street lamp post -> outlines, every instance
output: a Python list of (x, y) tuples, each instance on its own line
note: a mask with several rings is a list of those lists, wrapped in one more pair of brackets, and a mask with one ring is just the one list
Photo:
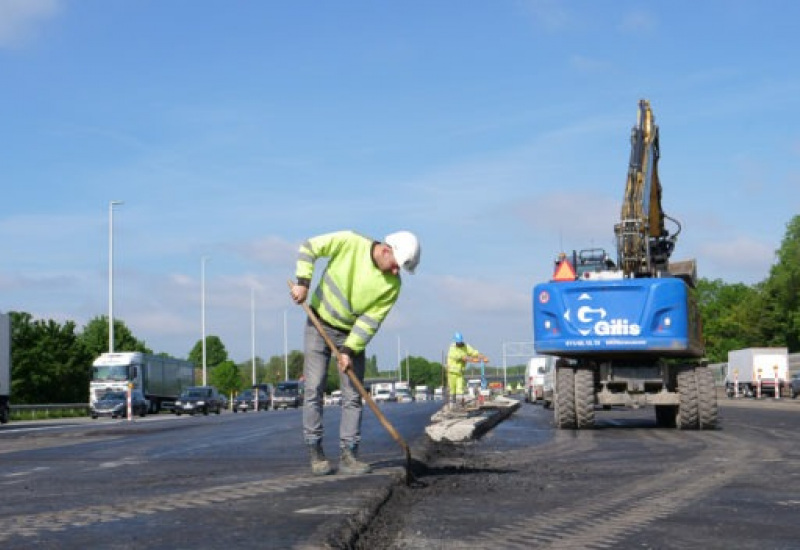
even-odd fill
[(285, 380), (289, 381), (288, 380), (288, 348), (287, 325), (287, 312), (288, 311), (284, 310), (283, 320), (284, 330), (283, 329), (284, 335), (284, 352), (285, 374)]
[(201, 326), (202, 364), (203, 386), (207, 385), (207, 372), (206, 349), (206, 337), (205, 314), (205, 264), (209, 257), (204, 255), (201, 259)]
[(113, 272), (113, 206), (123, 204), (123, 201), (112, 201), (109, 202), (109, 313), (108, 317), (109, 329), (109, 353), (114, 353), (114, 326), (113, 303), (113, 279), (114, 281)]
[[(254, 289), (251, 288), (251, 345), (252, 367), (252, 383), (254, 387), (257, 381), (256, 378), (255, 339), (255, 310)], [(256, 399), (259, 392), (256, 390)]]

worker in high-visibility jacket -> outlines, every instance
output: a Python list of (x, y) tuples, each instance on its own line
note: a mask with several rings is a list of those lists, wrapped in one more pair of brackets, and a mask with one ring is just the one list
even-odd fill
[(450, 403), (463, 403), (465, 390), (464, 375), (467, 362), (474, 362), (481, 361), (488, 362), (488, 358), (476, 349), (465, 342), (463, 336), (460, 332), (456, 332), (448, 352), (447, 361), (448, 386), (450, 394)]
[[(365, 367), (365, 349), (396, 302), (401, 288), (400, 268), (412, 274), (420, 261), (420, 247), (416, 235), (406, 231), (392, 233), (380, 242), (350, 231), (339, 231), (310, 238), (299, 247), (296, 265), (296, 281), (291, 290), (291, 298), (299, 304), (306, 300), (314, 273), (314, 263), (321, 258), (328, 258), (328, 263), (311, 298), (310, 307), (322, 323), (327, 334), (338, 349), (340, 387), (342, 391), (342, 412), (340, 426), (340, 454), (339, 472), (349, 474), (363, 474), (371, 471), (370, 465), (356, 459), (361, 436), (362, 406), (361, 397), (345, 372), (351, 368), (358, 380), (363, 382)], [(303, 412), (303, 435), (310, 452), (312, 472), (316, 475), (330, 474), (333, 470), (322, 449), (323, 431), (323, 401), (328, 366), (333, 352), (309, 318), (305, 326), (304, 339), (304, 364), (305, 394)]]

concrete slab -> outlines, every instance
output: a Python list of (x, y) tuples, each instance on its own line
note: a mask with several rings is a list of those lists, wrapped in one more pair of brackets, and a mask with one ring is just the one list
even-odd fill
[(477, 438), (512, 414), (520, 407), (520, 401), (500, 396), (492, 400), (479, 404), (475, 402), (468, 402), (466, 407), (448, 411), (446, 406), (431, 417), (431, 423), (426, 429), (426, 433), (433, 441), (440, 442), (445, 441), (454, 443), (467, 441)]

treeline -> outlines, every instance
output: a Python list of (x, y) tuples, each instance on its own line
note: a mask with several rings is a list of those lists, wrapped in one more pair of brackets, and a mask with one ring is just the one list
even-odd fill
[[(702, 318), (707, 357), (711, 362), (726, 362), (728, 350), (752, 347), (787, 347), (791, 353), (800, 351), (800, 216), (795, 216), (787, 225), (787, 229), (767, 278), (756, 285), (727, 284), (720, 280), (700, 279), (697, 289), (698, 300)], [(747, 257), (742, 257), (742, 262), (748, 262)]]
[[(791, 353), (800, 351), (800, 215), (790, 221), (767, 278), (756, 285), (729, 284), (719, 280), (700, 279), (696, 289), (706, 345), (706, 355), (710, 362), (725, 362), (728, 350), (752, 347), (787, 347)], [(12, 404), (87, 402), (92, 360), (108, 350), (108, 317), (95, 317), (80, 331), (71, 320), (61, 324), (52, 320), (34, 320), (29, 313), (10, 312), (12, 340)], [(303, 353), (295, 350), (285, 356), (274, 356), (266, 361), (258, 357), (238, 364), (231, 360), (220, 337), (209, 335), (206, 339), (206, 366), (208, 382), (228, 394), (251, 385), (254, 371), (257, 382), (275, 383), (286, 378), (297, 379), (302, 375)], [(403, 371), (400, 375), (395, 371), (387, 376), (410, 379), (412, 385), (424, 384), (433, 387), (442, 385), (442, 364), (419, 357), (407, 357), (401, 366)], [(115, 351), (137, 351), (153, 353), (144, 342), (137, 339), (122, 321), (114, 319)], [(195, 364), (198, 384), (202, 382), (202, 341), (198, 340), (186, 357)], [(386, 377), (387, 372), (379, 372), (376, 356), (367, 359), (366, 378)], [(338, 378), (334, 362), (329, 366), (328, 391), (338, 388)]]
[[(62, 324), (52, 320), (36, 320), (28, 313), (11, 311), (9, 315), (11, 324), (11, 398), (13, 404), (78, 403), (87, 402), (92, 363), (99, 355), (108, 351), (109, 343), (108, 317), (104, 316), (95, 317), (80, 331), (74, 322), (68, 321)], [(231, 360), (223, 342), (217, 335), (207, 335), (206, 340), (206, 377), (208, 383), (229, 394), (251, 386), (254, 378), (259, 383), (276, 383), (285, 379), (297, 379), (302, 376), (304, 354), (294, 349), (285, 356), (273, 356), (267, 360), (257, 357), (238, 364)], [(410, 372), (412, 384), (441, 385), (441, 364), (430, 362), (420, 357), (408, 357), (404, 363), (403, 379), (407, 378)], [(136, 351), (152, 354), (152, 350), (142, 341), (136, 338), (122, 320), (114, 319), (114, 348), (115, 352)], [(197, 384), (202, 384), (202, 340), (198, 340), (185, 358), (195, 364), (195, 379)], [(397, 376), (397, 372), (390, 373), (378, 371), (377, 357), (373, 355), (366, 360), (366, 378)], [(340, 380), (333, 360), (329, 367), (328, 392), (338, 389)]]

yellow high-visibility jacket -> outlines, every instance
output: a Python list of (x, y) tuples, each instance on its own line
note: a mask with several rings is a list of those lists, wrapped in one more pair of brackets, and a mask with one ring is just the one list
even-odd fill
[(477, 358), (483, 356), (480, 352), (465, 342), (463, 346), (459, 346), (454, 343), (449, 348), (447, 359), (448, 372), (459, 374), (463, 374), (465, 370), (466, 361), (468, 357), (473, 357)]
[(372, 250), (379, 242), (350, 231), (339, 231), (310, 238), (300, 245), (296, 267), (296, 276), (299, 283), (309, 285), (314, 273), (314, 263), (319, 258), (329, 258), (329, 262), (311, 299), (310, 305), (324, 322), (333, 327), (349, 332), (342, 351), (363, 352), (397, 300), (401, 285), (400, 276), (382, 272), (372, 260)]

